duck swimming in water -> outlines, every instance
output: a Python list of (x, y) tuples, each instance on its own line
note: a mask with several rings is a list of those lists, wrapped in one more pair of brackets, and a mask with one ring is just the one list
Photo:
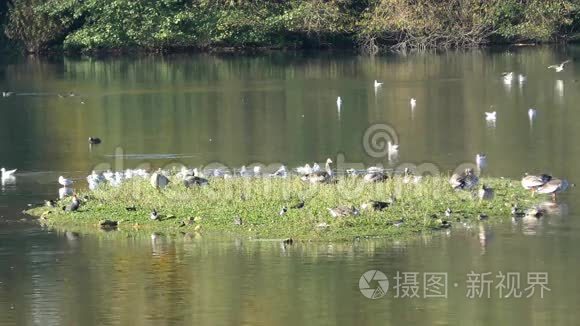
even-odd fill
[(89, 144), (94, 145), (101, 144), (101, 139), (96, 137), (89, 137), (88, 140)]

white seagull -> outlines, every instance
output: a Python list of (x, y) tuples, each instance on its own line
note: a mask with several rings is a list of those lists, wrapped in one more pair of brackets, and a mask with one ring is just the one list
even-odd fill
[(247, 169), (245, 165), (241, 167), (240, 172), (240, 176), (243, 177), (250, 177), (251, 175), (251, 174)]
[(277, 171), (269, 175), (272, 177), (278, 177), (285, 178), (287, 177), (287, 173), (286, 168), (283, 164)]
[(529, 120), (533, 120), (535, 117), (537, 112), (536, 109), (532, 108), (531, 108), (528, 110), (528, 114)]
[(74, 193), (72, 188), (64, 187), (60, 188), (59, 189), (59, 199), (64, 199), (65, 197), (72, 196)]
[(475, 159), (477, 167), (480, 169), (485, 167), (487, 163), (487, 158), (485, 154), (483, 153), (479, 153), (477, 154), (476, 155), (476, 159)]
[(340, 110), (340, 108), (342, 104), (342, 100), (340, 96), (339, 96), (336, 101), (337, 106)]
[(17, 170), (18, 169), (8, 170), (4, 169), (6, 168), (1, 168), (0, 170), (2, 175), (2, 179), (6, 179), (14, 177), (14, 175)]
[(314, 162), (316, 163), (313, 163), (312, 170), (312, 172), (317, 172), (321, 171), (321, 169), (318, 163)]
[(398, 153), (399, 145), (397, 144), (395, 144), (390, 141), (388, 141), (387, 144), (388, 154), (393, 155)]
[(502, 73), (504, 83), (506, 84), (510, 84), (512, 82), (513, 78), (513, 72), (506, 72)]
[(518, 80), (520, 84), (522, 84), (526, 81), (527, 77), (525, 75), (521, 74), (518, 75)]
[(305, 166), (301, 166), (296, 168), (297, 173), (301, 174), (302, 175), (306, 175), (312, 173), (313, 171), (309, 164), (305, 164)]
[(59, 184), (65, 187), (71, 186), (73, 184), (73, 180), (64, 178), (63, 176), (59, 176), (58, 181)]
[(553, 69), (557, 72), (560, 72), (564, 70), (564, 66), (565, 64), (570, 62), (572, 60), (567, 60), (558, 65), (554, 65), (548, 66), (549, 69)]
[(496, 119), (496, 115), (497, 117), (496, 113), (498, 112), (494, 111), (492, 112), (485, 112), (486, 120), (489, 121), (495, 121)]
[(383, 84), (383, 82), (379, 82), (376, 80), (374, 80), (374, 87), (377, 88), (381, 87)]
[(416, 100), (415, 98), (411, 98), (410, 101), (410, 105), (412, 109), (414, 109), (416, 105)]

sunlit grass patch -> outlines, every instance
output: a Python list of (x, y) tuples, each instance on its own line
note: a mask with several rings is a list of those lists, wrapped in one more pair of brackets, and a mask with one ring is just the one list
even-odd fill
[[(405, 184), (402, 177), (396, 176), (384, 182), (371, 184), (362, 182), (360, 178), (348, 177), (339, 179), (335, 184), (308, 185), (295, 176), (286, 179), (272, 178), (250, 178), (212, 179), (209, 186), (187, 188), (175, 178), (166, 189), (159, 190), (152, 187), (147, 180), (132, 179), (117, 187), (103, 186), (95, 191), (80, 193), (79, 197), (88, 197), (78, 212), (65, 212), (61, 209), (69, 200), (59, 201), (57, 208), (39, 207), (28, 211), (31, 215), (39, 217), (44, 225), (74, 231), (99, 231), (99, 221), (110, 220), (119, 221), (118, 231), (123, 233), (152, 232), (174, 233), (189, 232), (210, 233), (216, 235), (227, 233), (260, 238), (292, 238), (296, 240), (344, 240), (359, 237), (398, 237), (441, 228), (445, 221), (453, 225), (465, 221), (477, 222), (481, 213), (489, 216), (490, 221), (509, 216), (512, 203), (522, 207), (533, 204), (535, 199), (519, 185), (518, 181), (496, 178), (485, 178), (480, 181), (494, 188), (495, 196), (493, 200), (481, 201), (475, 197), (475, 192), (452, 190), (447, 177), (425, 177), (419, 184)], [(357, 207), (360, 212), (357, 216), (332, 218), (327, 209), (339, 206)], [(390, 206), (381, 211), (362, 210), (360, 205), (371, 200), (390, 202)], [(154, 208), (163, 216), (159, 222), (148, 217)], [(443, 214), (448, 207), (453, 211), (449, 217)], [(233, 222), (235, 218), (241, 218), (241, 226)], [(297, 205), (304, 202), (303, 208), (291, 208)], [(284, 206), (287, 210), (284, 215), (279, 214)], [(135, 211), (128, 211), (127, 207), (135, 207)]]

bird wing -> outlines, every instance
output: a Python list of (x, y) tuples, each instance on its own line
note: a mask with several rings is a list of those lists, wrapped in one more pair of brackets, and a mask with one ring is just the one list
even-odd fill
[(521, 182), (523, 187), (530, 189), (528, 188), (538, 187), (544, 185), (546, 182), (543, 181), (541, 177), (532, 175), (531, 175), (524, 177)]
[(559, 65), (552, 65), (548, 66), (548, 69), (555, 69), (559, 67)]
[(549, 182), (538, 188), (537, 192), (541, 194), (547, 194), (552, 193), (556, 191), (560, 188), (561, 184), (561, 181), (559, 180), (553, 180)]
[(561, 63), (561, 66), (563, 66), (567, 63), (571, 62), (571, 60), (569, 59)]
[(453, 188), (461, 188), (464, 186), (465, 182), (465, 176), (458, 174), (453, 174), (449, 181)]

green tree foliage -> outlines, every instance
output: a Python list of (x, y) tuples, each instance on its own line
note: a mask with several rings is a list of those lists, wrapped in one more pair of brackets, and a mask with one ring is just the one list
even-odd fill
[(202, 48), (264, 46), (274, 47), (315, 46), (347, 43), (353, 45), (357, 42), (365, 51), (374, 52), (382, 48), (413, 49), (477, 46), (492, 40), (516, 41), (521, 40), (546, 41), (570, 38), (580, 25), (580, 0), (306, 0), (50, 0), (12, 0), (5, 26), (6, 35), (22, 44), (27, 51), (38, 52), (53, 46), (82, 51), (142, 48), (155, 51), (173, 48), (192, 47)]
[(8, 21), (5, 30), (6, 35), (10, 38), (20, 41), (28, 52), (39, 52), (44, 50), (53, 43), (62, 38), (68, 27), (66, 23), (61, 21), (44, 11), (45, 1), (41, 0), (15, 0), (14, 3), (9, 5), (8, 10)]
[(476, 46), (487, 42), (493, 37), (504, 39), (508, 41), (519, 40), (548, 41), (564, 35), (563, 31), (574, 25), (580, 8), (580, 2), (576, 0), (446, 0), (439, 1), (421, 0), (377, 0), (372, 3), (370, 10), (365, 13), (359, 22), (361, 43), (369, 51), (378, 51), (378, 44), (393, 44), (396, 49), (415, 49)]

